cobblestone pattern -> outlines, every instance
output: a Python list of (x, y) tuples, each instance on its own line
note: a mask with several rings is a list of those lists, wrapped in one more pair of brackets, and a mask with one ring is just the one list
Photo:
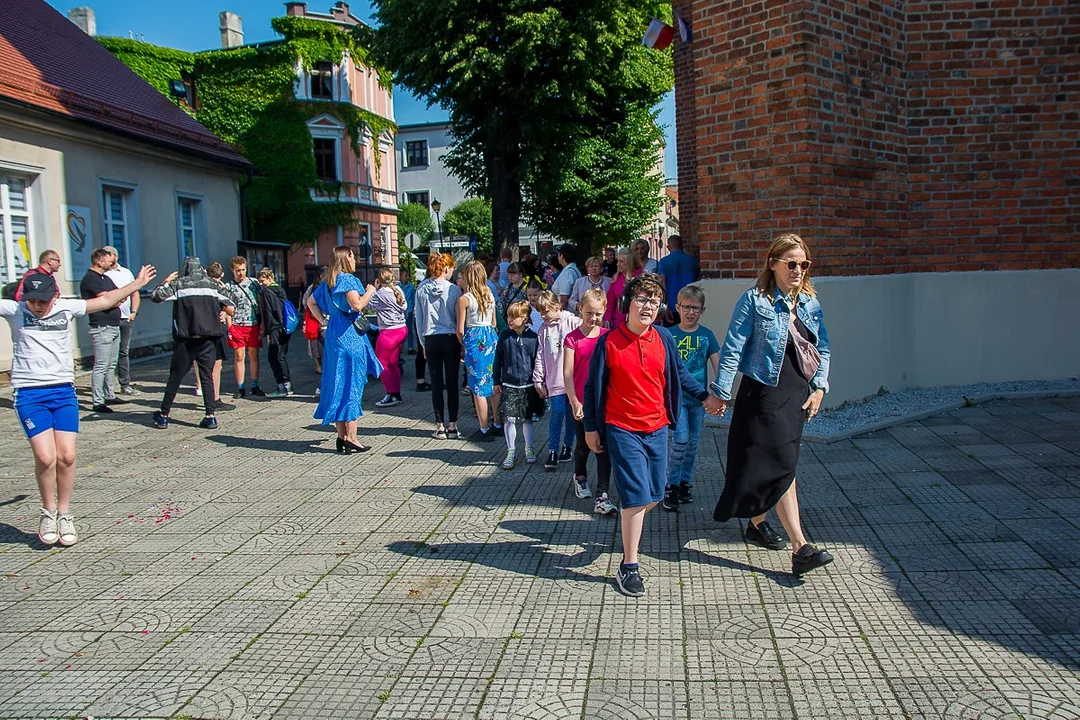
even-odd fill
[[(746, 545), (739, 523), (714, 524), (710, 512), (722, 485), (724, 434), (707, 428), (701, 442), (694, 505), (647, 516), (642, 561), (649, 594), (635, 601), (616, 594), (610, 580), (620, 558), (618, 525), (573, 496), (569, 466), (547, 474), (539, 464), (501, 471), (503, 444), (432, 440), (429, 396), (407, 392), (405, 405), (363, 417), (360, 435), (375, 448), (365, 455), (337, 456), (330, 433), (312, 422), (313, 397), (240, 402), (215, 431), (197, 430), (198, 406), (188, 387), (165, 433), (149, 428), (165, 366), (155, 362), (136, 368), (146, 394), (110, 417), (84, 417), (75, 505), (80, 541), (70, 549), (45, 549), (36, 540), (37, 504), (30, 452), (10, 409), (0, 429), (0, 718), (79, 716), (141, 718), (512, 718), (516, 720), (724, 718), (1078, 719), (1080, 709), (1080, 399), (994, 402), (831, 445), (804, 445), (798, 481), (806, 531), (838, 557), (835, 565), (798, 581), (788, 574), (789, 556)], [(295, 352), (299, 389), (315, 387), (308, 363)], [(463, 429), (476, 429), (463, 397)], [(382, 393), (372, 382), (365, 407)]]

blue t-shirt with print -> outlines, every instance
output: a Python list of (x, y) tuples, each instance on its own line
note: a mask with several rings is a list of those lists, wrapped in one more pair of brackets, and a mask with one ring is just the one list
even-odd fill
[(678, 326), (669, 328), (674, 340), (681, 359), (689, 372), (703, 387), (708, 387), (707, 374), (707, 367), (708, 359), (712, 354), (720, 352), (721, 348), (714, 333), (703, 325), (699, 325), (696, 329), (690, 332), (684, 331)]

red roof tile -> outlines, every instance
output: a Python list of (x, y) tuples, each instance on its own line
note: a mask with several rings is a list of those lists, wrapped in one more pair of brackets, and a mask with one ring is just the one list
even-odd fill
[(0, 97), (97, 125), (159, 145), (164, 145), (183, 152), (194, 152), (206, 158), (232, 165), (247, 166), (247, 162), (236, 150), (213, 134), (137, 75), (107, 50), (42, 0), (3, 0), (4, 9), (0, 14)]

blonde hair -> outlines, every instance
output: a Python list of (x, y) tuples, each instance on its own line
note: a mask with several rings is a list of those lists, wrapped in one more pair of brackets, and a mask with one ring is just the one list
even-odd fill
[(400, 305), (406, 304), (404, 295), (393, 278), (393, 270), (389, 268), (383, 268), (379, 273), (376, 280), (383, 286), (389, 287), (393, 290), (396, 301)]
[(460, 279), (464, 285), (465, 292), (472, 294), (477, 304), (480, 317), (486, 317), (488, 311), (494, 304), (494, 299), (487, 285), (487, 274), (483, 264), (474, 260), (466, 264), (460, 272)]
[[(807, 260), (811, 260), (809, 249), (805, 241), (795, 233), (783, 233), (774, 239), (769, 249), (762, 269), (757, 279), (755, 286), (759, 293), (770, 297), (774, 294), (777, 287), (775, 273), (772, 268), (772, 263), (779, 260), (782, 256), (791, 250), (798, 248), (803, 250)], [(809, 270), (803, 273), (800, 285), (797, 289), (797, 293), (804, 293), (812, 297), (816, 294), (809, 277)]]
[(539, 313), (545, 313), (553, 309), (561, 309), (561, 304), (557, 296), (551, 290), (546, 290), (541, 293), (536, 302), (536, 307)]
[(693, 285), (687, 285), (678, 292), (677, 298), (680, 303), (684, 301), (684, 299), (699, 302), (704, 308), (706, 296), (704, 292), (699, 286)]
[(330, 290), (335, 287), (339, 274), (351, 274), (353, 266), (355, 268), (355, 261), (351, 247), (347, 246), (335, 246), (327, 271), (326, 282)]
[(578, 305), (579, 309), (587, 302), (592, 302), (603, 308), (607, 307), (607, 296), (604, 290), (598, 287), (594, 287), (588, 289), (583, 293)]
[(520, 300), (511, 304), (507, 309), (506, 314), (508, 319), (512, 318), (527, 317), (531, 314), (531, 306), (526, 300)]
[(586, 269), (589, 265), (594, 263), (602, 267), (603, 263), (602, 258), (595, 256), (590, 256), (585, 262)]
[(619, 248), (616, 255), (623, 258), (626, 271), (623, 273), (625, 280), (631, 279), (636, 271), (640, 268), (639, 260), (630, 248)]

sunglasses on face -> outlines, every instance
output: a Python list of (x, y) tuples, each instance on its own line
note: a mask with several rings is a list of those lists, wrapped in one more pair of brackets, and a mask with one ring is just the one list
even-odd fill
[(779, 260), (775, 261), (785, 265), (789, 271), (793, 271), (800, 268), (805, 273), (811, 265), (811, 261), (806, 260), (801, 262), (790, 260), (792, 261), (786, 261)]

